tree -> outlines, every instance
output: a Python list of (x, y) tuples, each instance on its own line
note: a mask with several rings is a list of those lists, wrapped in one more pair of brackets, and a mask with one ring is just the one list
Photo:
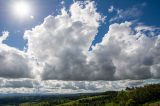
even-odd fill
[(129, 99), (126, 103), (126, 105), (124, 106), (136, 106), (136, 103), (133, 99)]

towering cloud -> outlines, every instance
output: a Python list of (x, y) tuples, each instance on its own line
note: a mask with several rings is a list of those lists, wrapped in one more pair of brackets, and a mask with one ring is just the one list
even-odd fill
[(96, 12), (96, 8), (95, 7), (94, 2), (75, 2), (75, 3), (71, 5), (69, 12), (68, 12), (64, 9), (62, 9), (62, 14), (57, 16), (48, 16), (41, 25), (37, 26), (31, 31), (26, 31), (25, 36), (28, 40), (28, 50), (27, 52), (33, 55), (38, 59), (39, 65), (42, 69), (41, 78), (46, 80), (49, 79), (70, 80), (90, 80), (94, 79), (92, 75), (92, 70), (88, 67), (90, 67), (86, 60), (87, 58), (87, 53), (91, 44), (92, 41), (97, 33), (99, 25), (99, 20), (100, 22), (101, 18), (100, 14)]

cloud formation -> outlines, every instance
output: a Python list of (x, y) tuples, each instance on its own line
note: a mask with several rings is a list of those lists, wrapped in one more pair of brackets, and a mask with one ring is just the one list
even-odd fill
[(87, 53), (91, 44), (92, 41), (98, 32), (99, 22), (101, 18), (100, 14), (96, 12), (96, 8), (95, 7), (94, 2), (75, 2), (75, 3), (71, 5), (70, 9), (68, 12), (64, 9), (61, 10), (61, 15), (55, 16), (50, 16), (46, 17), (44, 21), (41, 25), (37, 26), (31, 31), (26, 31), (25, 36), (28, 41), (28, 50), (27, 52), (35, 56), (38, 60), (39, 65), (42, 69), (41, 74), (41, 78), (45, 80), (51, 79), (62, 80), (90, 80), (94, 79), (89, 64), (87, 64)]
[(0, 44), (0, 49), (1, 47), (0, 54), (0, 77), (9, 78), (31, 78), (32, 68), (31, 62), (30, 61), (27, 55), (24, 53), (14, 48), (8, 46), (4, 44)]
[(1, 43), (8, 38), (9, 34), (9, 32), (7, 31), (3, 31), (2, 34), (2, 36), (0, 36), (0, 43)]
[[(115, 66), (115, 71), (113, 75), (113, 79), (141, 79), (154, 78), (158, 78), (160, 77), (158, 73), (159, 73), (157, 68), (158, 68), (160, 64), (159, 55), (160, 57), (159, 50), (159, 45), (160, 41), (159, 36), (155, 32), (153, 37), (147, 37), (145, 33), (146, 32), (141, 31), (144, 29), (138, 30), (136, 30), (130, 26), (133, 24), (130, 22), (124, 22), (126, 23), (117, 24), (117, 23), (110, 25), (108, 33), (105, 36), (100, 44), (96, 45), (93, 49), (94, 54), (93, 58), (97, 57), (102, 58), (107, 61), (109, 58), (111, 63), (112, 61), (114, 68)], [(104, 66), (108, 66), (107, 62), (102, 62), (106, 64)], [(100, 63), (98, 66), (102, 65)], [(104, 70), (107, 71), (107, 69)]]
[(3, 35), (0, 38), (0, 77), (7, 78), (31, 78), (32, 68), (33, 67), (31, 63), (33, 63), (30, 60), (28, 55), (22, 51), (19, 50), (13, 47), (11, 47), (5, 44), (3, 44), (3, 41), (6, 40), (9, 35), (9, 32), (7, 31), (2, 32)]
[(24, 88), (22, 87), (27, 88), (33, 88), (34, 84), (34, 80), (26, 79), (21, 79), (19, 80), (15, 79), (13, 80), (9, 79), (11, 80), (7, 79), (0, 79), (0, 87), (3, 88)]
[[(159, 78), (160, 76), (158, 73), (160, 63), (159, 56), (160, 58), (159, 49), (159, 36), (154, 27), (145, 26), (141, 25), (137, 25), (136, 27), (132, 27), (133, 22), (125, 22), (120, 24), (116, 23), (110, 25), (109, 30), (102, 40), (102, 42), (93, 47), (92, 51), (88, 51), (92, 41), (98, 32), (98, 28), (102, 19), (101, 15), (96, 12), (96, 8), (93, 2), (76, 2), (72, 4), (69, 11), (67, 11), (63, 8), (60, 15), (56, 16), (48, 16), (41, 25), (37, 26), (31, 30), (25, 32), (25, 37), (28, 41), (28, 49), (27, 53), (33, 55), (37, 60), (40, 78), (43, 80), (103, 80), (136, 79)], [(148, 34), (152, 34), (152, 36), (147, 36)]]
[(128, 21), (137, 20), (140, 15), (142, 15), (142, 9), (147, 5), (144, 1), (144, 3), (136, 5), (133, 6), (133, 7), (125, 9), (119, 9), (112, 6), (108, 9), (108, 12), (112, 13), (114, 10), (116, 13), (116, 15), (112, 17), (109, 21), (111, 22), (109, 23), (121, 22)]
[(148, 84), (159, 83), (160, 81), (160, 80), (151, 79), (147, 80), (127, 80), (109, 81), (65, 81), (53, 80), (39, 81), (31, 79), (0, 79), (0, 93), (39, 93), (43, 94), (54, 93), (77, 93), (100, 92), (117, 90), (121, 90), (126, 88), (127, 87), (143, 86), (144, 84)]
[[(18, 89), (20, 89), (20, 92), (31, 92), (39, 90), (42, 92), (57, 92), (61, 92), (62, 88), (66, 92), (70, 91), (69, 90), (78, 92), (87, 91), (95, 91), (116, 90), (123, 89), (128, 86), (142, 85), (146, 83), (140, 79), (160, 78), (160, 35), (159, 28), (152, 26), (147, 26), (140, 24), (136, 25), (132, 22), (114, 23), (109, 26), (109, 30), (105, 35), (101, 42), (92, 47), (91, 52), (89, 49), (93, 40), (98, 33), (98, 29), (103, 19), (102, 15), (96, 11), (96, 7), (94, 1), (88, 1), (86, 2), (74, 2), (68, 11), (64, 8), (61, 9), (61, 14), (54, 16), (49, 15), (45, 18), (43, 23), (36, 26), (31, 30), (26, 30), (24, 37), (28, 42), (28, 47), (26, 52), (17, 49), (9, 46), (3, 43), (4, 40), (6, 40), (9, 34), (8, 32), (4, 32), (0, 39), (0, 77), (5, 79), (0, 79), (0, 92), (4, 91), (9, 92), (8, 87), (14, 92)], [(127, 12), (121, 11), (120, 14), (124, 16), (129, 13)], [(111, 5), (110, 12), (116, 9)], [(5, 78), (8, 78), (11, 80), (6, 80)], [(132, 11), (136, 11), (134, 8)], [(12, 88), (16, 89), (15, 91)]]
[(0, 38), (0, 77), (5, 78), (15, 78), (13, 79), (22, 78), (29, 78), (33, 77), (32, 74), (32, 62), (31, 62), (29, 57), (28, 54), (24, 53), (24, 52), (17, 49), (13, 47), (11, 47), (3, 43), (3, 41), (4, 41), (9, 37), (9, 33), (8, 31), (4, 31), (3, 30), (2, 35)]

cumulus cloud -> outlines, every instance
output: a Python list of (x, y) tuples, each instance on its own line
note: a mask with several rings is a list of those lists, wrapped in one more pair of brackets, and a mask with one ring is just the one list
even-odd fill
[(16, 49), (8, 46), (5, 44), (0, 44), (0, 64), (1, 62), (0, 67), (0, 77), (9, 78), (28, 78), (30, 77), (31, 79), (31, 74), (32, 66), (28, 56), (24, 53), (23, 52)]
[[(132, 23), (130, 22), (126, 22), (124, 23), (118, 24), (114, 24), (110, 25), (108, 33), (105, 36), (100, 44), (96, 45), (97, 46), (93, 48), (93, 58), (102, 58), (107, 61), (109, 58), (111, 63), (112, 62), (115, 69), (114, 74), (111, 74), (113, 79), (139, 79), (156, 78), (160, 78), (158, 69), (160, 63), (159, 58), (160, 54), (159, 53), (159, 35), (156, 34), (158, 33), (152, 33), (155, 35), (152, 37), (147, 37), (145, 33), (139, 30), (135, 32), (135, 29), (131, 27)], [(104, 63), (104, 66), (108, 66), (107, 62), (101, 62)], [(98, 65), (100, 68), (101, 63), (99, 62), (98, 61), (99, 65)], [(92, 57), (90, 60), (93, 61)], [(105, 70), (107, 71), (107, 67)]]
[(28, 55), (22, 51), (19, 50), (13, 47), (11, 47), (3, 43), (3, 41), (7, 39), (9, 37), (9, 33), (8, 31), (4, 31), (3, 30), (2, 35), (0, 38), (0, 64), (1, 62), (0, 67), (0, 77), (7, 78), (30, 78), (32, 77), (31, 73), (32, 69), (32, 62), (30, 60)]
[(94, 79), (92, 75), (92, 71), (89, 67), (89, 66), (86, 62), (87, 57), (87, 53), (92, 41), (97, 33), (98, 31), (99, 22), (101, 18), (100, 14), (96, 12), (96, 8), (95, 7), (94, 2), (74, 2), (76, 3), (72, 4), (69, 11), (62, 9), (61, 15), (55, 16), (50, 16), (46, 17), (44, 21), (41, 25), (37, 26), (30, 31), (26, 31), (25, 36), (28, 41), (28, 50), (27, 52), (33, 55), (38, 59), (39, 65), (42, 69), (41, 76), (41, 78), (47, 80), (47, 79), (68, 80), (89, 80)]

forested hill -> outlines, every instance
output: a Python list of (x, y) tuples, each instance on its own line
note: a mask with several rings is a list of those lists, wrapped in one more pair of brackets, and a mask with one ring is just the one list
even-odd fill
[(61, 106), (160, 106), (160, 84), (155, 84), (151, 85), (146, 85), (143, 87), (130, 88), (126, 88), (126, 90), (118, 92), (106, 92), (104, 93), (100, 96), (85, 98), (74, 101), (60, 105)]

